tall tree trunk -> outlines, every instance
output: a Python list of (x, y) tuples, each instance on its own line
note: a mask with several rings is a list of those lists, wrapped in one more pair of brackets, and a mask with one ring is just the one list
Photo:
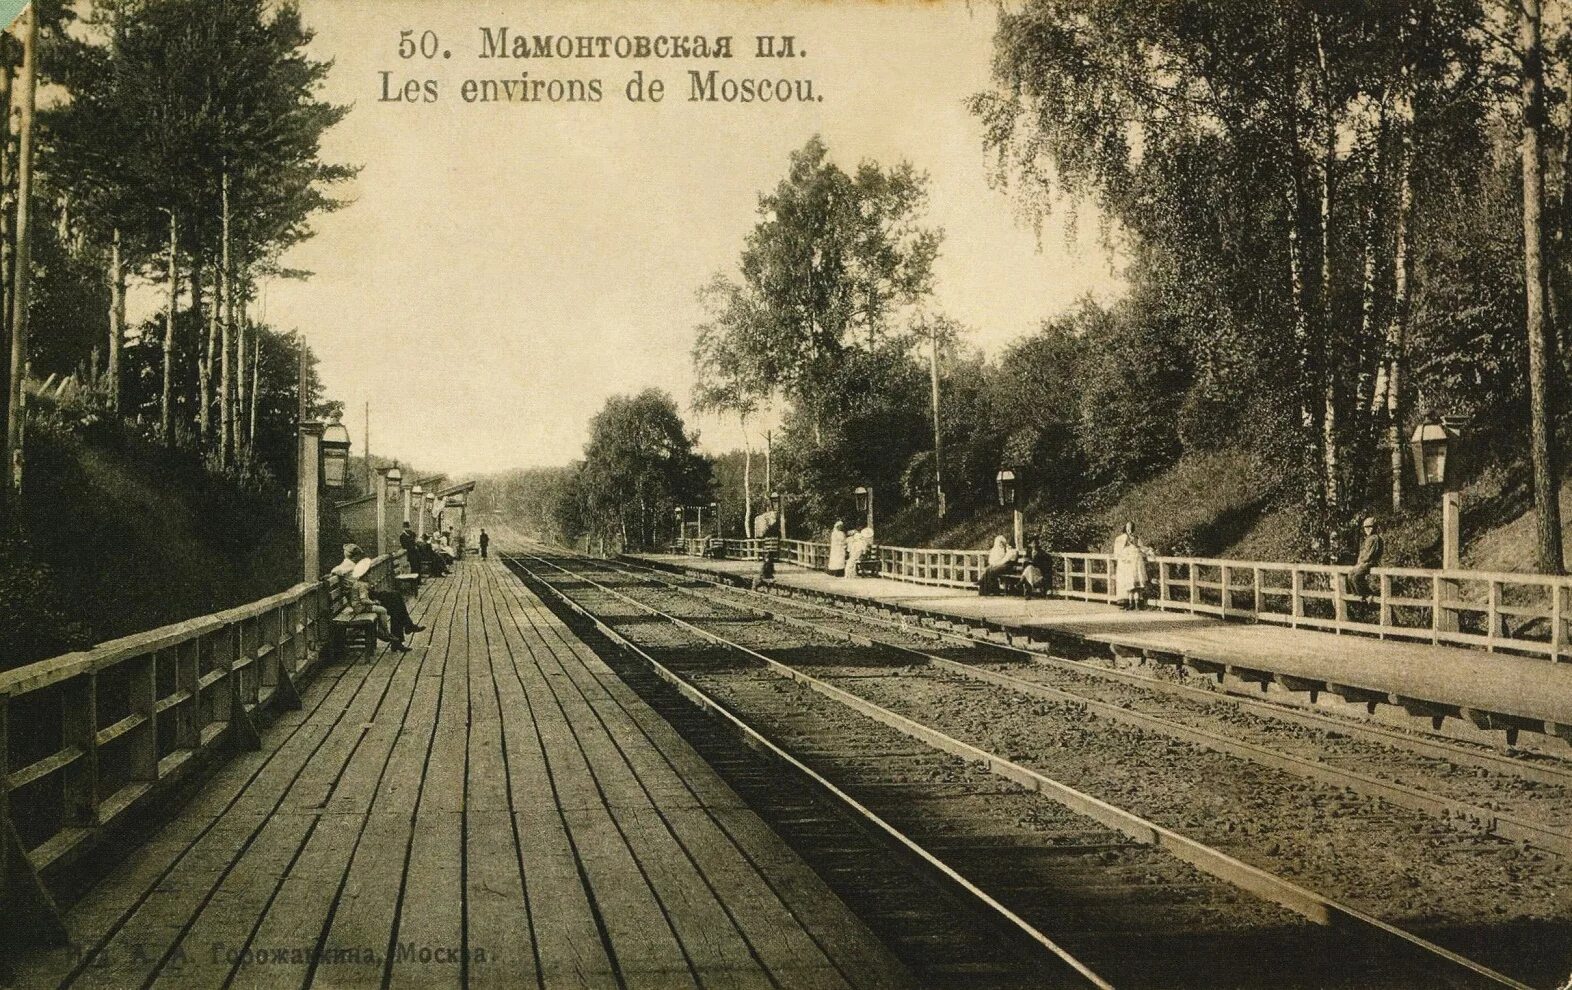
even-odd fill
[(1402, 510), (1404, 490), (1404, 458), (1401, 433), (1401, 392), (1410, 304), (1410, 284), (1412, 261), (1408, 243), (1408, 233), (1413, 203), (1411, 174), (1413, 158), (1413, 110), (1411, 96), (1406, 95), (1401, 105), (1398, 172), (1398, 202), (1394, 220), (1393, 305), (1386, 336), (1384, 365), (1386, 446), (1390, 462), (1391, 486), (1391, 507), (1394, 512)]
[(217, 265), (210, 262), (207, 267), (211, 272), (211, 295), (206, 300), (206, 337), (203, 364), (205, 379), (203, 399), (202, 424), (204, 444), (211, 451), (214, 430), (212, 420), (215, 397), (213, 388), (216, 365), (220, 314), (218, 302), (221, 296), (220, 274)]
[(247, 443), (248, 449), (254, 449), (256, 435), (257, 413), (257, 398), (259, 390), (261, 359), (261, 341), (260, 334), (253, 334), (252, 386), (249, 397), (249, 407), (247, 433)]
[(1521, 0), (1519, 28), (1522, 63), (1521, 99), (1522, 109), (1521, 156), (1523, 183), (1524, 274), (1526, 305), (1526, 333), (1528, 345), (1533, 481), (1537, 520), (1537, 569), (1544, 574), (1562, 574), (1564, 567), (1561, 541), (1558, 472), (1555, 460), (1554, 418), (1549, 406), (1552, 391), (1550, 382), (1553, 329), (1546, 318), (1546, 280), (1543, 261), (1543, 154), (1540, 131), (1543, 123), (1541, 13), (1540, 0)]
[(743, 537), (745, 539), (751, 536), (752, 503), (751, 478), (752, 448), (747, 433), (747, 414), (742, 414), (741, 419), (744, 443), (744, 465), (743, 494), (744, 498)]
[(938, 330), (936, 325), (930, 340), (930, 365), (932, 420), (934, 440), (934, 477), (937, 505), (937, 516), (942, 521), (946, 515), (946, 500), (942, 477), (942, 439), (940, 405), (939, 350)]
[(237, 457), (242, 455), (246, 447), (242, 426), (248, 405), (248, 349), (247, 319), (244, 287), (238, 290), (232, 285), (230, 302), (232, 319), (235, 327), (237, 363), (237, 421), (235, 443)]
[(117, 225), (112, 231), (110, 248), (108, 280), (110, 292), (107, 364), (108, 396), (111, 410), (118, 416), (121, 410), (121, 349), (125, 331), (126, 305), (125, 301), (126, 275), (122, 247), (122, 232)]
[[(13, 67), (10, 46), (0, 33), (0, 110), (4, 115), (0, 120), (0, 340), (4, 340), (8, 351), (10, 328), (14, 262), (13, 220), (10, 209), (13, 204), (14, 159), (9, 122), (12, 118), (13, 85)], [(9, 361), (0, 360), (0, 395), (9, 395)], [(5, 403), (0, 403), (0, 436), (4, 435), (7, 418)]]
[(173, 377), (172, 377), (175, 330), (179, 288), (178, 249), (178, 226), (176, 212), (169, 210), (168, 283), (167, 307), (162, 359), (162, 384), (160, 404), (160, 431), (166, 443), (173, 443), (171, 414)]
[[(194, 328), (199, 335), (198, 370), (198, 403), (197, 420), (200, 442), (205, 451), (208, 447), (211, 435), (211, 407), (214, 348), (210, 312), (212, 307), (207, 305), (204, 282), (206, 265), (203, 259), (194, 258), (191, 267), (190, 290), (192, 294), (191, 308)], [(202, 332), (205, 325), (208, 329), (206, 333)]]
[(16, 266), (13, 281), (13, 306), (11, 314), (11, 343), (8, 388), (8, 411), (6, 439), (6, 476), (8, 489), (19, 494), (22, 485), (24, 416), (23, 412), (29, 309), (31, 235), (30, 231), (33, 131), (33, 122), (36, 82), (37, 16), (36, 7), (31, 6), (21, 15), (25, 18), (22, 63), (18, 85), (19, 135), (17, 173)]
[(1336, 163), (1336, 128), (1330, 77), (1322, 32), (1317, 24), (1316, 43), (1319, 77), (1321, 127), (1318, 175), (1320, 276), (1317, 328), (1320, 334), (1320, 380), (1322, 392), (1320, 451), (1322, 459), (1323, 514), (1318, 527), (1330, 552), (1334, 552), (1340, 497), (1340, 450), (1338, 398), (1341, 362), (1335, 325), (1333, 252), (1331, 237), (1333, 201), (1333, 176)]
[(230, 464), (234, 449), (235, 411), (233, 390), (231, 321), (232, 315), (232, 279), (230, 267), (229, 216), (229, 180), (227, 170), (222, 177), (221, 196), (221, 255), (219, 281), (221, 297), (214, 303), (221, 308), (220, 325), (220, 463), (226, 467)]

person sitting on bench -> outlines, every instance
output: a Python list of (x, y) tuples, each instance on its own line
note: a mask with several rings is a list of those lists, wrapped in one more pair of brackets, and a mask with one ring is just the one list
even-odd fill
[(355, 612), (372, 612), (375, 616), (374, 634), (377, 638), (388, 642), (394, 652), (409, 652), (403, 641), (406, 632), (417, 631), (423, 628), (412, 623), (400, 596), (395, 592), (383, 592), (382, 596), (390, 595), (398, 600), (396, 611), (374, 591), (366, 580), (372, 561), (356, 544), (346, 544), (344, 548), (345, 558), (329, 573), (347, 589), (349, 602)]
[(373, 562), (372, 558), (357, 549), (358, 558), (351, 576), (363, 590), (368, 599), (378, 605), (388, 614), (390, 622), (390, 633), (393, 638), (394, 648), (402, 652), (406, 650), (403, 641), (410, 634), (423, 631), (425, 627), (415, 623), (409, 613), (404, 597), (398, 590), (373, 588), (365, 579)]
[(1000, 594), (1000, 577), (1015, 571), (1016, 559), (1003, 535), (997, 535), (988, 555), (986, 568), (980, 578), (978, 587), (980, 597)]
[(421, 568), (432, 576), (444, 576), (448, 575), (448, 569), (442, 558), (434, 548), (429, 534), (420, 536), (416, 544)]
[(1023, 598), (1029, 599), (1034, 593), (1046, 598), (1051, 591), (1050, 578), (1052, 571), (1051, 557), (1044, 548), (1040, 537), (1035, 535), (1028, 541), (1021, 576)]

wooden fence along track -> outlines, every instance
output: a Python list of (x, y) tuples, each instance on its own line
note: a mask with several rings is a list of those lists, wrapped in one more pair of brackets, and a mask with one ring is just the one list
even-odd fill
[[(1378, 590), (1367, 602), (1346, 592), (1345, 582), (1351, 567), (1158, 555), (1151, 560), (1157, 593), (1150, 603), (1160, 609), (1303, 628), (1516, 653), (1561, 662), (1572, 661), (1572, 577), (1418, 568), (1377, 568), (1371, 573)], [(882, 546), (875, 548), (882, 577), (931, 586), (974, 588), (986, 566), (987, 552)], [(1111, 554), (1054, 552), (1055, 586), (1060, 597), (1096, 602), (1115, 602), (1116, 561)], [(793, 540), (779, 541), (781, 560), (822, 571), (828, 560), (828, 544)], [(725, 554), (738, 559), (758, 559), (763, 540), (723, 540)], [(680, 548), (693, 557), (703, 554), (706, 541), (688, 540)]]
[[(0, 898), (28, 909), (40, 935), (57, 937), (64, 933), (49, 878), (89, 852), (136, 810), (177, 785), (187, 772), (232, 747), (255, 749), (263, 722), (300, 704), (299, 683), (318, 667), (332, 610), (331, 590), (325, 582), (300, 585), (256, 602), (0, 673)], [(389, 583), (400, 555), (378, 557), (367, 578), (374, 583)]]
[[(1159, 846), (1202, 870), (1258, 896), (1273, 901), (1319, 924), (1349, 926), (1363, 931), (1377, 933), (1416, 949), (1440, 964), (1468, 974), (1487, 984), (1523, 988), (1524, 984), (1371, 915), (1245, 863), (1197, 841), (1054, 780), (1041, 773), (968, 744), (827, 683), (795, 667), (624, 594), (581, 572), (570, 571), (543, 557), (529, 555), (535, 561), (588, 584), (605, 594), (705, 639), (753, 658), (773, 673), (796, 682), (859, 713), (940, 750), (982, 765), (993, 773), (1042, 794), (1137, 841)], [(531, 569), (536, 580), (549, 587), (552, 583)]]

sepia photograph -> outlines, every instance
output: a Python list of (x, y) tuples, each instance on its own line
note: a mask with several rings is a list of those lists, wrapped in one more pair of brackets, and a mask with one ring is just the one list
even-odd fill
[(1415, 990), (1572, 987), (1572, 4), (1543, 0), (0, 0), (0, 990), (475, 988), (561, 990)]

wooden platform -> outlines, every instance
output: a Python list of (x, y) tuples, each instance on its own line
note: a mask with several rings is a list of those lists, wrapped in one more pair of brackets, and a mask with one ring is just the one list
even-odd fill
[[(1240, 681), (1298, 693), (1341, 694), (1357, 703), (1408, 704), (1416, 714), (1427, 714), (1427, 705), (1468, 716), (1483, 730), (1514, 727), (1572, 737), (1572, 664), (1485, 651), (1236, 622), (1177, 612), (1150, 610), (1132, 612), (1105, 605), (1060, 599), (1024, 601), (1018, 597), (979, 597), (975, 592), (878, 578), (841, 578), (789, 564), (777, 566), (777, 583), (844, 597), (858, 598), (1059, 643), (1077, 641), (1106, 656), (1108, 651), (1194, 665)], [(644, 555), (649, 562), (748, 579), (758, 571), (758, 563), (663, 555)]]
[(410, 654), (378, 653), (373, 664), (329, 667), (306, 691), (303, 710), (286, 716), (265, 734), (260, 752), (239, 754), (67, 914), (73, 945), (10, 959), (12, 984), (24, 987), (237, 986), (868, 987), (905, 986), (905, 972), (832, 893), (732, 792), (690, 748), (494, 558), (464, 561), (446, 578), (426, 583), (413, 610), (427, 631), (414, 635)]

